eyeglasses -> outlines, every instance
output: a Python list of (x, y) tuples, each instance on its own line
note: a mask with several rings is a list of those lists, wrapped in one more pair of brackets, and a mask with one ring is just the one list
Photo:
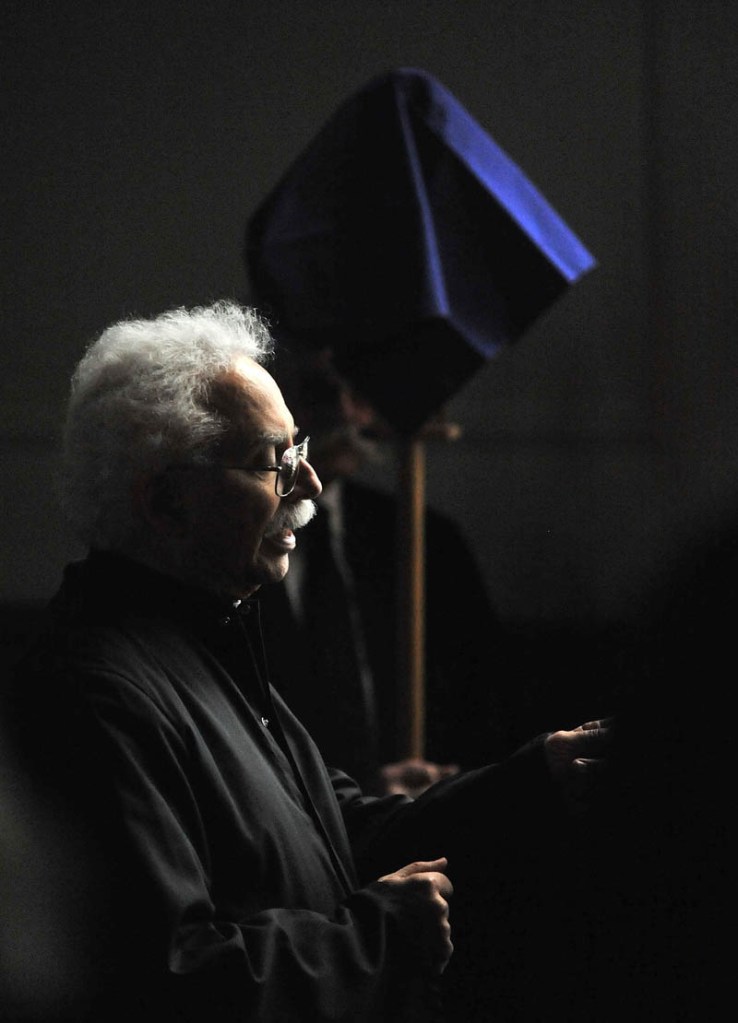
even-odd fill
[(307, 459), (309, 437), (305, 437), (301, 443), (288, 448), (282, 454), (280, 464), (264, 466), (240, 466), (228, 465), (223, 468), (237, 469), (248, 472), (255, 472), (272, 471), (276, 473), (275, 486), (276, 494), (280, 497), (286, 497), (294, 490), (299, 470), (300, 462)]

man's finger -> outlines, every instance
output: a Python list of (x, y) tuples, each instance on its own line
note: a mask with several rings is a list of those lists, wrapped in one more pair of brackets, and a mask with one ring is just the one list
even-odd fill
[(573, 767), (582, 772), (590, 772), (590, 773), (602, 771), (606, 763), (605, 759), (599, 758), (590, 758), (580, 757), (574, 759), (572, 762)]
[(378, 880), (384, 880), (390, 877), (398, 877), (403, 878), (412, 876), (419, 873), (427, 873), (432, 872), (443, 873), (448, 864), (447, 857), (441, 857), (431, 861), (416, 861), (406, 865)]

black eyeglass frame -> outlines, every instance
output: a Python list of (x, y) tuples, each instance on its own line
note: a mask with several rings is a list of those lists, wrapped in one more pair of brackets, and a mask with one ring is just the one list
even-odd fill
[(288, 496), (293, 492), (298, 477), (300, 462), (307, 459), (309, 436), (306, 436), (301, 442), (286, 449), (282, 454), (279, 465), (258, 466), (222, 465), (221, 468), (234, 469), (247, 472), (258, 472), (271, 471), (277, 473), (275, 480), (275, 493), (281, 498)]

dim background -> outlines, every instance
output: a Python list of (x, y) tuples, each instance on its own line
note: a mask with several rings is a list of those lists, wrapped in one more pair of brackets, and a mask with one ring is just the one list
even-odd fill
[[(676, 556), (690, 530), (712, 529), (733, 508), (738, 420), (736, 389), (738, 116), (738, 6), (731, 0), (279, 0), (121, 2), (6, 0), (2, 16), (2, 409), (0, 421), (3, 544), (0, 565), (0, 599), (7, 611), (46, 599), (57, 586), (64, 563), (77, 553), (61, 524), (54, 489), (60, 420), (71, 371), (90, 339), (112, 320), (227, 297), (250, 300), (241, 250), (248, 216), (340, 103), (376, 75), (400, 66), (421, 68), (438, 78), (521, 168), (599, 261), (521, 339), (478, 372), (454, 397), (445, 411), (463, 430), (457, 442), (428, 444), (427, 500), (459, 520), (502, 618), (557, 639), (555, 654), (566, 659), (570, 637), (605, 633), (628, 621), (655, 572)], [(392, 464), (372, 474), (379, 486), (395, 486)], [(3, 642), (12, 647), (19, 638), (9, 617)], [(578, 646), (577, 671), (595, 647)]]

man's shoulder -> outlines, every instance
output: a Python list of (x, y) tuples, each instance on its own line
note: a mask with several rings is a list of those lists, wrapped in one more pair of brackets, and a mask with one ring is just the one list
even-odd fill
[(114, 673), (139, 672), (143, 663), (155, 661), (165, 633), (159, 626), (152, 627), (151, 623), (137, 623), (133, 620), (116, 622), (68, 621), (61, 623), (52, 619), (36, 637), (17, 664), (17, 672), (26, 676), (58, 676), (110, 672)]
[[(352, 479), (343, 481), (343, 499), (344, 515), (348, 518), (361, 517), (368, 518), (378, 516), (380, 520), (385, 520), (394, 524), (397, 520), (400, 497), (395, 491), (385, 490), (366, 482)], [(448, 536), (460, 537), (460, 530), (454, 518), (434, 505), (425, 503), (425, 520), (426, 528)]]

